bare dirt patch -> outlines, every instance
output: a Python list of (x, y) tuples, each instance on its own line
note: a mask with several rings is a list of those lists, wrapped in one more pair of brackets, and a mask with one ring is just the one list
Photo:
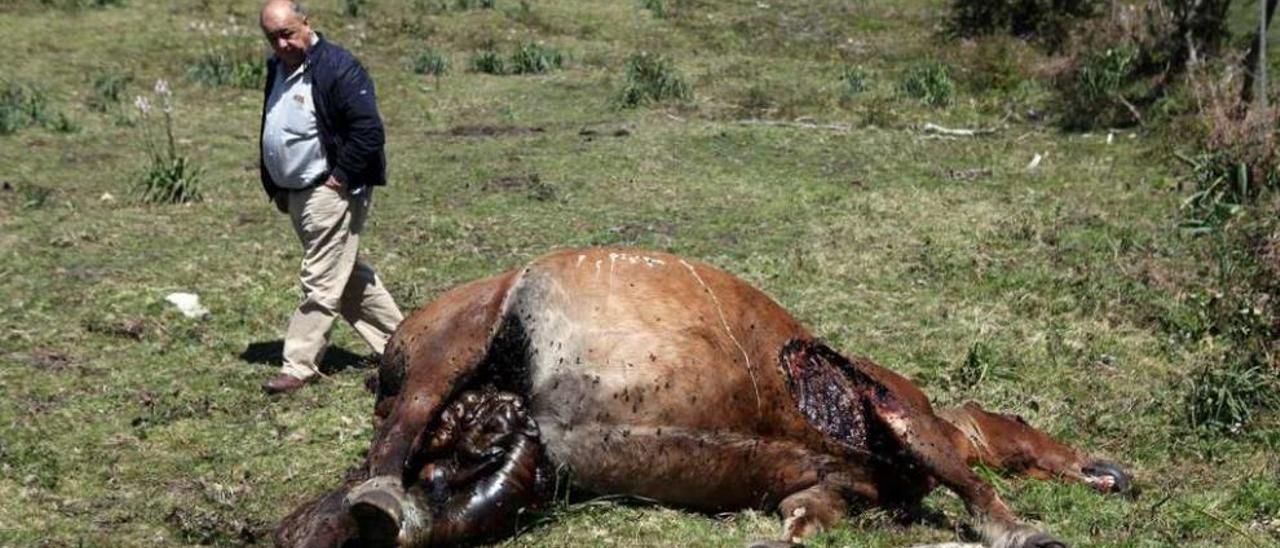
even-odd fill
[(73, 368), (78, 365), (77, 361), (67, 354), (57, 350), (45, 347), (38, 347), (26, 353), (18, 353), (10, 356), (18, 361), (40, 370), (51, 371), (60, 371)]
[(535, 173), (508, 175), (493, 178), (486, 181), (481, 186), (482, 190), (490, 192), (501, 192), (522, 191), (527, 192), (530, 198), (539, 201), (546, 201), (553, 200), (556, 196), (556, 189), (543, 181), (539, 175)]
[(428, 132), (428, 135), (442, 135), (456, 137), (489, 137), (514, 136), (545, 133), (545, 128), (538, 126), (487, 125), (464, 125), (452, 127), (442, 132)]

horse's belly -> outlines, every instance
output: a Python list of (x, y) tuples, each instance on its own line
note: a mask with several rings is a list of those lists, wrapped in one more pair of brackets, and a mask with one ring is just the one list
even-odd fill
[(777, 427), (779, 409), (790, 402), (757, 399), (751, 377), (720, 362), (719, 350), (697, 340), (682, 340), (678, 333), (580, 329), (550, 337), (533, 333), (530, 346), (543, 348), (531, 357), (531, 409), (551, 461), (568, 471), (575, 485), (595, 493), (632, 495), (710, 510), (770, 506), (787, 494), (816, 481), (814, 467), (801, 466), (815, 458), (801, 443), (784, 437), (787, 428)]
[[(702, 295), (701, 289), (679, 285), (696, 283), (684, 269), (662, 274), (663, 266), (639, 262), (598, 270), (585, 260), (579, 270), (527, 271), (508, 306), (526, 336), (531, 411), (552, 461), (569, 469), (576, 483), (596, 492), (629, 494), (704, 508), (757, 507), (798, 482), (803, 483), (812, 471), (792, 472), (777, 463), (807, 463), (811, 452), (794, 437), (803, 424), (772, 360), (777, 355), (757, 355), (744, 349), (741, 334), (731, 333), (719, 314), (742, 313), (701, 309), (679, 294)], [(762, 319), (751, 323), (780, 341), (795, 335)]]
[(772, 507), (784, 497), (817, 482), (821, 470), (840, 466), (832, 457), (813, 452), (798, 443), (786, 440), (772, 440), (735, 433), (602, 423), (580, 424), (570, 429), (553, 423), (540, 428), (549, 457), (554, 464), (567, 472), (575, 486), (597, 494), (622, 494), (712, 511)]

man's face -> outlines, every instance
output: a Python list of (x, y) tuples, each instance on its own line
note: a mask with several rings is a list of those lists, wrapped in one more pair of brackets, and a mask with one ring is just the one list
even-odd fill
[(261, 18), (261, 24), (265, 37), (278, 58), (284, 61), (287, 65), (294, 66), (300, 65), (305, 58), (306, 51), (310, 47), (311, 31), (307, 19), (287, 9), (276, 10), (269, 9), (264, 11)]

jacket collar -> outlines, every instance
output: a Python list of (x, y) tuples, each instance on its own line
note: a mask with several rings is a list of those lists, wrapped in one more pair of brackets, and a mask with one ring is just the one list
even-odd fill
[[(323, 55), (324, 51), (329, 45), (323, 34), (318, 31), (313, 31), (314, 35), (314, 42), (308, 49), (303, 61), (303, 72), (309, 72), (314, 65)], [(273, 70), (278, 71), (284, 71), (286, 68), (280, 58), (272, 54), (269, 60)], [(293, 73), (286, 73), (286, 78)]]
[(324, 50), (328, 45), (322, 33), (313, 30), (314, 42), (308, 49), (304, 60), (304, 64), (307, 70), (314, 66), (316, 62), (322, 55)]

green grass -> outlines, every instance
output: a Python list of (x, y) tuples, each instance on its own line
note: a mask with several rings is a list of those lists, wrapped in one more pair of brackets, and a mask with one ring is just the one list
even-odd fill
[[(879, 361), (914, 378), (941, 405), (972, 399), (1020, 415), (1063, 439), (1132, 466), (1144, 494), (1137, 498), (1107, 498), (1064, 484), (1001, 480), (996, 485), (1015, 511), (1078, 546), (1267, 545), (1280, 541), (1280, 420), (1265, 411), (1237, 435), (1207, 435), (1185, 427), (1187, 384), (1222, 349), (1193, 325), (1193, 299), (1215, 288), (1201, 241), (1177, 236), (1179, 166), (1164, 153), (1170, 144), (1145, 136), (1065, 133), (1013, 117), (1003, 131), (978, 139), (931, 139), (915, 128), (926, 121), (952, 127), (1000, 127), (1005, 100), (958, 86), (949, 106), (931, 107), (875, 84), (845, 102), (844, 67), (856, 65), (887, 80), (949, 47), (930, 34), (944, 13), (945, 2), (668, 2), (660, 19), (649, 2), (496, 2), (492, 9), (420, 10), (410, 1), (379, 0), (349, 19), (337, 1), (312, 5), (315, 25), (359, 54), (376, 81), (388, 132), (389, 186), (378, 191), (363, 248), (406, 311), (458, 283), (506, 269), (559, 246), (623, 243), (667, 250), (709, 260), (763, 288), (835, 347)], [(239, 39), (256, 39), (256, 2), (135, 2), (69, 14), (31, 1), (0, 4), (0, 34), (6, 37), (5, 81), (38, 84), (48, 110), (65, 112), (81, 129), (67, 134), (33, 123), (0, 139), (0, 231), (0, 482), (0, 546), (239, 544), (257, 539), (295, 504), (336, 484), (347, 467), (359, 464), (370, 437), (371, 398), (362, 387), (365, 369), (345, 367), (293, 397), (266, 398), (257, 387), (277, 366), (252, 350), (279, 339), (297, 299), (298, 245), (288, 222), (266, 201), (256, 177), (260, 90), (182, 79), (207, 48), (188, 25), (229, 26)], [(659, 507), (600, 501), (554, 506), (508, 545), (735, 546), (779, 533), (777, 516), (756, 512), (709, 516)], [(176, 140), (201, 168), (204, 201), (187, 205), (142, 205), (125, 199), (140, 164), (137, 130), (87, 106), (88, 79), (104, 66), (143, 84), (165, 77), (176, 89)], [(546, 75), (513, 78), (456, 70), (428, 80), (404, 68), (407, 56), (422, 49), (424, 31), (439, 52), (510, 51), (530, 41), (552, 43), (574, 62)], [(616, 109), (626, 61), (637, 50), (669, 58), (696, 93), (681, 102)], [(955, 539), (950, 530), (924, 525), (902, 528), (873, 510), (814, 540), (814, 546), (899, 546)], [(188, 320), (163, 300), (172, 291), (195, 291), (213, 314), (206, 320)], [(957, 500), (939, 490), (927, 502), (955, 520), (963, 514)], [(358, 355), (365, 351), (348, 327), (334, 331), (336, 345)], [(743, 111), (799, 125), (739, 124)], [(454, 136), (457, 126), (489, 126), (490, 136)], [(1038, 170), (1025, 169), (1034, 153), (1046, 156)]]

